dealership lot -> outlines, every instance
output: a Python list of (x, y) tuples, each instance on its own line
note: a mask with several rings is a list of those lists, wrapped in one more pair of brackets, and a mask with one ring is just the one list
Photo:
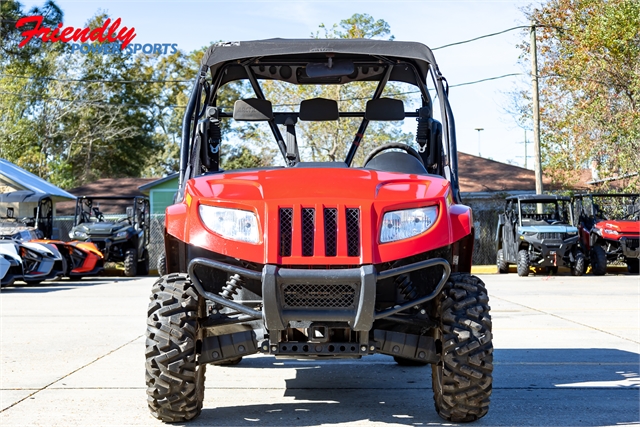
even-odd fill
[[(489, 415), (472, 425), (574, 425), (601, 426), (639, 423), (640, 371), (640, 280), (638, 276), (620, 275), (573, 277), (566, 275), (521, 278), (513, 275), (481, 275), (489, 289), (493, 319), (495, 356), (494, 387)], [(0, 424), (7, 426), (26, 425), (163, 425), (147, 412), (144, 380), (144, 337), (148, 294), (154, 278), (131, 279), (102, 277), (73, 282), (65, 280), (40, 286), (3, 288), (0, 295), (1, 345)], [(281, 360), (265, 356), (251, 356), (235, 367), (208, 367), (204, 408), (201, 416), (188, 425), (292, 425), (299, 426), (332, 425), (444, 425), (433, 409), (429, 368), (398, 367), (389, 356), (372, 356), (362, 360), (322, 361)]]

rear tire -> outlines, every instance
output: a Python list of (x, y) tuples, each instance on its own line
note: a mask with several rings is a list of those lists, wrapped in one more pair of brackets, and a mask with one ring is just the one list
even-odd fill
[(606, 254), (604, 250), (601, 246), (594, 245), (591, 250), (591, 259), (592, 271), (594, 275), (605, 275), (607, 268), (607, 259)]
[(575, 256), (575, 261), (571, 267), (571, 274), (574, 276), (583, 276), (586, 271), (586, 260), (582, 252), (578, 251)]
[(517, 266), (517, 272), (519, 276), (524, 277), (529, 276), (529, 265), (530, 261), (529, 258), (529, 254), (527, 250), (521, 250), (518, 252), (517, 261), (518, 261)]
[(149, 408), (153, 416), (165, 422), (183, 422), (193, 419), (200, 414), (204, 397), (204, 386), (206, 365), (198, 365), (196, 358), (197, 341), (202, 340), (204, 330), (198, 327), (198, 317), (203, 316), (205, 311), (204, 300), (199, 297), (187, 274), (171, 274), (157, 280), (153, 286), (148, 312), (146, 350), (146, 380)]
[(135, 277), (137, 273), (137, 249), (130, 249), (125, 252), (124, 267), (124, 275), (128, 277)]
[(640, 272), (640, 259), (631, 259), (627, 258), (626, 260), (628, 272), (631, 274), (639, 274)]
[(436, 315), (439, 325), (436, 331), (436, 348), (440, 348), (440, 361), (432, 366), (432, 379), (436, 412), (444, 419), (451, 422), (467, 422), (474, 421), (484, 416), (488, 411), (492, 388), (493, 352), (489, 300), (485, 286), (479, 278), (466, 274), (452, 274), (436, 301)]
[(501, 274), (505, 274), (509, 272), (509, 265), (504, 259), (504, 253), (503, 249), (499, 249), (497, 252), (497, 262), (498, 272)]

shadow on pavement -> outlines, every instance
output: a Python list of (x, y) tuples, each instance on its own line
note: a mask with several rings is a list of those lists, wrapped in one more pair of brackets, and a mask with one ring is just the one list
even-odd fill
[[(358, 360), (324, 361), (302, 360), (281, 360), (270, 357), (247, 358), (234, 368), (208, 367), (208, 377), (215, 375), (215, 369), (235, 369), (242, 383), (243, 368), (284, 368), (295, 369), (295, 378), (286, 380), (284, 396), (293, 398), (292, 402), (254, 405), (239, 405), (234, 407), (204, 408), (201, 416), (190, 422), (189, 426), (212, 425), (308, 426), (339, 423), (413, 425), (452, 425), (438, 417), (433, 406), (430, 367), (400, 367), (389, 357), (377, 355)], [(491, 407), (487, 416), (470, 425), (479, 426), (596, 426), (640, 424), (639, 397), (640, 393), (639, 354), (615, 349), (580, 349), (496, 349), (494, 361), (494, 381)], [(268, 401), (265, 391), (258, 388), (247, 391), (259, 397), (262, 393)], [(266, 383), (263, 388), (278, 392)], [(225, 384), (218, 384), (224, 394)]]
[(66, 278), (55, 281), (45, 281), (36, 285), (21, 282), (17, 282), (10, 286), (2, 286), (1, 293), (45, 293), (75, 289), (85, 287), (110, 284), (114, 282), (125, 282), (142, 279), (149, 276), (144, 276), (127, 278), (123, 277), (114, 277), (97, 276), (93, 277), (87, 277), (80, 280), (74, 280)]

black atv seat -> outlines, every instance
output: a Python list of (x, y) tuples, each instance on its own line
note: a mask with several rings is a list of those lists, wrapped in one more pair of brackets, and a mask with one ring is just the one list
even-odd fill
[(299, 112), (299, 119), (302, 121), (332, 121), (339, 120), (339, 110), (337, 101), (323, 98), (313, 98), (315, 99), (304, 100), (300, 103)]

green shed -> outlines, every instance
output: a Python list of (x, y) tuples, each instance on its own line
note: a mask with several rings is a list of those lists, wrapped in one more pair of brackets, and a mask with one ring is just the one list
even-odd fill
[(179, 177), (178, 172), (143, 185), (137, 188), (144, 194), (148, 195), (150, 200), (151, 214), (164, 214), (166, 207), (172, 204), (179, 185)]

